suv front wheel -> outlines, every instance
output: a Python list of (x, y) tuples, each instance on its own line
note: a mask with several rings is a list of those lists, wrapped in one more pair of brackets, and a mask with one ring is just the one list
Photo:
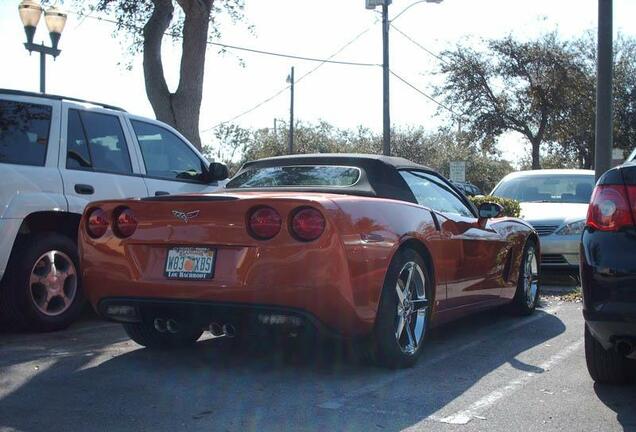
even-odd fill
[(18, 245), (7, 271), (6, 284), (2, 287), (0, 304), (6, 317), (18, 327), (41, 331), (53, 331), (66, 328), (76, 319), (81, 312), (84, 302), (79, 272), (77, 247), (75, 243), (67, 237), (56, 233), (44, 233), (31, 236), (22, 245)]

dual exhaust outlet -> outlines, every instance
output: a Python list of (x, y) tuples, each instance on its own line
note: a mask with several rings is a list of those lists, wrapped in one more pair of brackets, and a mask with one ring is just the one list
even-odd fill
[(634, 340), (624, 338), (626, 339), (620, 339), (616, 340), (615, 344), (615, 348), (618, 353), (622, 356), (626, 357), (632, 354), (636, 349), (636, 345)]
[[(153, 323), (155, 330), (161, 333), (177, 334), (180, 330), (179, 322), (174, 319), (170, 319), (156, 318)], [(218, 337), (224, 336), (230, 338), (236, 337), (236, 330), (234, 326), (230, 324), (211, 323), (208, 328), (208, 329), (213, 336)]]

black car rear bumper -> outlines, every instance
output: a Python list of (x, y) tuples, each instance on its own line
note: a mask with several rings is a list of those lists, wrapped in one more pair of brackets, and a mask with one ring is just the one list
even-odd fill
[(617, 341), (623, 339), (632, 340), (636, 345), (636, 230), (632, 229), (615, 232), (594, 231), (586, 228), (583, 234), (581, 245), (580, 264), (581, 281), (584, 301), (583, 314), (589, 328), (595, 338), (607, 349), (614, 347)]

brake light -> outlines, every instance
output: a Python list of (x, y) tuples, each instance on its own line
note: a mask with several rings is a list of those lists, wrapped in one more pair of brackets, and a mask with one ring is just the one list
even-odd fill
[(634, 220), (632, 216), (632, 210), (630, 207), (626, 186), (622, 185), (599, 185), (594, 190), (588, 210), (586, 226), (603, 231), (617, 231), (626, 226), (630, 226), (634, 225)]
[(281, 216), (279, 214), (276, 210), (270, 207), (260, 207), (253, 210), (249, 217), (248, 222), (249, 231), (252, 236), (258, 239), (263, 240), (271, 239), (278, 234), (281, 228), (282, 222)]
[(114, 216), (113, 229), (115, 233), (118, 237), (123, 238), (130, 237), (136, 231), (137, 225), (137, 220), (133, 212), (130, 208), (124, 207), (115, 211)]
[(89, 236), (96, 239), (104, 235), (109, 225), (107, 212), (100, 208), (96, 208), (91, 210), (88, 217), (86, 228)]
[(305, 241), (311, 241), (316, 239), (321, 236), (325, 228), (325, 220), (322, 214), (317, 209), (307, 207), (306, 208), (302, 208), (296, 211), (291, 222), (291, 229), (294, 236), (300, 240)]

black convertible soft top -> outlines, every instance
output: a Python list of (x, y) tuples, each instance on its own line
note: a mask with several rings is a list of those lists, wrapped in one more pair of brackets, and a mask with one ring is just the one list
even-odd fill
[[(329, 165), (355, 167), (361, 169), (361, 177), (356, 184), (346, 187), (331, 187), (327, 186), (315, 187), (289, 187), (240, 189), (244, 190), (261, 190), (265, 189), (281, 191), (305, 191), (335, 193), (381, 197), (416, 203), (416, 199), (398, 170), (404, 169), (424, 171), (442, 179), (444, 178), (430, 168), (414, 163), (404, 158), (367, 154), (330, 154), (314, 154), (292, 155), (267, 158), (245, 163), (237, 173), (236, 177), (248, 169), (305, 165)], [(230, 182), (227, 189), (234, 189)]]

